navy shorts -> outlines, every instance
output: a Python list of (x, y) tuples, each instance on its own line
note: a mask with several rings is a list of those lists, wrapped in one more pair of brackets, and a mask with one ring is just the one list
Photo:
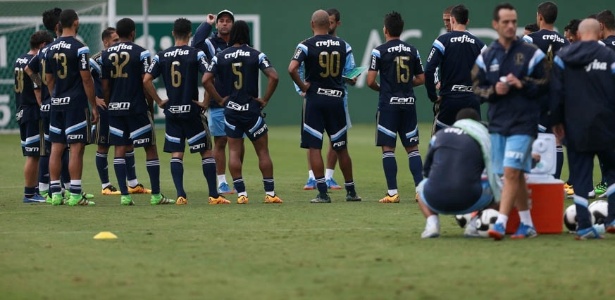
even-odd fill
[(452, 126), (456, 120), (456, 116), (459, 111), (465, 108), (472, 108), (476, 110), (480, 117), (480, 102), (473, 94), (466, 97), (443, 97), (441, 101), (437, 106), (437, 113), (435, 117), (435, 131)]
[(415, 107), (413, 106), (409, 109), (385, 110), (379, 110), (376, 117), (377, 121), (376, 142), (376, 146), (396, 147), (397, 134), (399, 134), (403, 147), (409, 147), (419, 145), (419, 133)]
[(224, 121), (225, 125), (225, 132), (227, 137), (232, 138), (240, 139), (244, 137), (244, 133), (253, 142), (268, 132), (268, 128), (262, 115), (259, 113), (249, 111), (243, 112), (237, 112), (227, 108), (225, 111)]
[(436, 213), (449, 215), (464, 214), (484, 209), (493, 202), (494, 197), (487, 178), (482, 179), (480, 183), (477, 182), (476, 185), (468, 186), (461, 188), (458, 192), (451, 194), (442, 192), (442, 187), (438, 185), (447, 183), (438, 183), (437, 180), (432, 182), (430, 178), (426, 178), (419, 183), (416, 189), (420, 196), (420, 200), (432, 211)]
[(326, 131), (329, 136), (333, 149), (338, 150), (346, 148), (347, 144), (347, 129), (348, 131), (347, 119), (343, 99), (325, 96), (309, 95), (304, 101), (302, 132), (301, 133), (301, 148), (322, 149), (323, 139), (323, 133)]
[(42, 127), (43, 123), (41, 119), (36, 119), (23, 122), (20, 122), (19, 126), (20, 130), (21, 144), (22, 152), (23, 156), (28, 156), (37, 157), (46, 155), (45, 151), (44, 132)]
[(109, 139), (109, 118), (107, 110), (103, 109), (97, 108), (99, 113), (99, 118), (97, 123), (92, 126), (92, 139), (93, 137), (92, 143), (102, 146), (106, 146), (106, 147), (110, 146)]
[(49, 136), (52, 143), (72, 144), (73, 143), (82, 143), (86, 144), (90, 142), (90, 114), (88, 108), (82, 109), (66, 110), (62, 111), (52, 110), (50, 113), (50, 117)]
[(203, 115), (186, 118), (166, 118), (165, 127), (165, 137), (164, 152), (170, 153), (177, 152), (184, 152), (185, 147), (185, 143), (187, 140), (191, 153), (203, 152), (212, 149), (209, 129), (207, 125), (207, 121)]
[(150, 112), (145, 112), (126, 116), (109, 116), (109, 136), (108, 140), (111, 145), (124, 146), (133, 144), (136, 147), (142, 147), (156, 144), (153, 119), (152, 118)]

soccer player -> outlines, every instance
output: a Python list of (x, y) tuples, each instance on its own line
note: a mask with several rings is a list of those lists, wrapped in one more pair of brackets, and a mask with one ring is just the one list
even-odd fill
[[(467, 107), (475, 109), (480, 116), (480, 101), (472, 91), (471, 71), (477, 56), (486, 48), (484, 43), (466, 30), (466, 26), (469, 21), (469, 11), (464, 5), (457, 5), (451, 11), (451, 21), (452, 31), (439, 36), (434, 42), (426, 63), (425, 74), (425, 85), (429, 99), (435, 104), (437, 113), (434, 118), (434, 132), (452, 125), (455, 121), (456, 114), (462, 109)], [(439, 66), (440, 72), (440, 86), (438, 95), (434, 81)]]
[(537, 23), (530, 23), (532, 24), (527, 24), (524, 28), (524, 36), (528, 35), (535, 32), (539, 31), (540, 29)]
[[(554, 24), (557, 18), (558, 12), (558, 8), (556, 4), (552, 2), (544, 2), (538, 5), (536, 17), (540, 30), (523, 37), (524, 41), (535, 44), (546, 56), (546, 61), (551, 68), (553, 58), (559, 49), (569, 44), (566, 38), (554, 30)], [(551, 127), (548, 121), (548, 112), (549, 103), (548, 94), (545, 95), (539, 99), (541, 110), (539, 127), (539, 132), (551, 133)], [(558, 139), (556, 142), (556, 170), (554, 176), (556, 179), (560, 179), (564, 158), (562, 144)], [(569, 193), (570, 186), (566, 185), (566, 192)]]
[[(499, 195), (497, 180), (500, 178), (492, 173), (489, 157), (489, 150), (491, 146), (489, 134), (486, 127), (479, 122), (480, 116), (476, 110), (471, 108), (464, 108), (458, 112), (456, 121), (452, 126), (439, 131), (432, 137), (425, 161), (424, 171), (425, 177), (418, 187), (421, 210), (426, 219), (425, 231), (420, 236), (424, 238), (434, 238), (440, 236), (440, 227), (438, 214), (447, 214), (452, 215), (469, 213), (483, 209), (491, 204), (495, 195)], [(477, 236), (476, 227), (469, 225), (466, 229), (466, 236)], [(482, 174), (486, 168), (488, 174), (493, 174), (487, 179), (482, 179)], [(495, 191), (490, 187), (496, 187)]]
[(15, 88), (14, 86), (17, 110), (17, 120), (19, 124), (20, 130), (22, 152), (26, 159), (24, 167), (24, 176), (25, 182), (23, 203), (38, 203), (45, 202), (45, 197), (36, 193), (38, 165), (40, 156), (45, 154), (44, 136), (44, 132), (41, 127), (42, 123), (39, 106), (41, 105), (40, 86), (34, 84), (30, 77), (25, 75), (25, 69), (32, 58), (38, 53), (39, 49), (52, 42), (53, 38), (48, 31), (36, 31), (30, 38), (29, 44), (30, 48), (29, 52), (22, 55), (15, 61), (14, 68)]
[[(318, 10), (313, 13), (311, 20), (311, 25), (314, 36), (302, 42), (298, 46), (288, 68), (291, 78), (305, 95), (304, 111), (301, 138), (301, 147), (309, 149), (310, 165), (314, 173), (319, 193), (316, 198), (312, 199), (311, 203), (330, 203), (331, 200), (327, 192), (327, 187), (324, 176), (324, 166), (321, 153), (323, 138), (323, 131), (327, 132), (339, 159), (339, 164), (345, 179), (346, 201), (360, 201), (361, 199), (356, 192), (352, 172), (352, 162), (347, 147), (347, 122), (343, 99), (345, 94), (343, 79), (343, 67), (349, 59), (349, 54), (353, 49), (343, 40), (328, 34), (330, 26), (328, 13), (323, 10)], [(301, 79), (298, 71), (302, 62), (305, 66), (305, 82)]]
[[(209, 188), (208, 204), (227, 204), (231, 202), (218, 194), (215, 175), (216, 163), (212, 156), (210, 134), (199, 106), (195, 103), (198, 98), (198, 92), (199, 72), (204, 73), (207, 67), (207, 63), (203, 52), (188, 45), (191, 35), (191, 22), (183, 17), (175, 20), (172, 33), (175, 40), (175, 45), (159, 53), (155, 56), (149, 69), (143, 80), (147, 92), (165, 113), (165, 138), (164, 151), (171, 154), (170, 168), (172, 177), (177, 191), (176, 205), (184, 205), (188, 204), (187, 195), (183, 186), (183, 161), (185, 145), (187, 140), (191, 153), (200, 153), (202, 158), (202, 169)], [(160, 75), (164, 81), (168, 98), (164, 101), (159, 97), (152, 81)]]
[[(333, 177), (337, 160), (336, 152), (333, 149), (330, 141), (326, 160), (325, 181), (329, 190), (341, 190), (341, 186), (337, 183)], [(337, 27), (341, 25), (341, 18), (339, 10), (332, 8), (327, 10), (329, 17), (329, 35), (337, 37)], [(305, 190), (312, 190), (316, 188), (316, 183), (311, 166), (309, 169), (307, 182), (303, 188)], [(351, 51), (344, 67), (343, 75), (345, 75), (356, 67), (353, 55)], [(352, 128), (348, 107), (348, 91), (346, 85), (344, 85), (346, 93), (344, 97), (344, 102), (346, 113), (348, 128)], [(353, 85), (356, 83), (356, 79), (347, 80), (344, 82)], [(303, 65), (300, 69), (300, 75), (304, 76), (304, 68)], [(295, 83), (295, 88), (300, 95), (302, 94), (298, 86)], [(308, 167), (309, 165), (309, 152), (307, 152), (308, 156)]]
[(569, 23), (565, 26), (564, 31), (564, 35), (569, 42), (569, 43), (573, 43), (577, 41), (578, 41), (577, 33), (579, 24), (580, 24), (581, 20), (577, 19), (571, 19)]
[(512, 5), (506, 3), (495, 6), (492, 25), (498, 34), (498, 39), (479, 55), (472, 71), (474, 92), (485, 102), (489, 103), (488, 114), (492, 148), (491, 156), (494, 173), (504, 176), (504, 184), (502, 192), (499, 213), (494, 229), (489, 231), (489, 235), (498, 241), (505, 236), (505, 228), (510, 211), (514, 204), (518, 210), (521, 222), (512, 239), (537, 236), (531, 217), (528, 204), (528, 196), (524, 173), (530, 171), (532, 159), (531, 154), (532, 142), (536, 138), (540, 111), (540, 105), (535, 99), (546, 92), (547, 80), (544, 63), (545, 54), (535, 46), (519, 40), (516, 35), (517, 21), (517, 13)]
[[(215, 20), (217, 32), (216, 36), (205, 39), (209, 34), (207, 30), (211, 31), (211, 18), (209, 14), (206, 21), (200, 25), (191, 44), (194, 47), (203, 51), (209, 61), (213, 60), (213, 57), (230, 46), (229, 42), (230, 38), (230, 32), (234, 23), (234, 14), (228, 10), (222, 10), (217, 15)], [(227, 137), (225, 132), (224, 113), (225, 109), (215, 101), (210, 101), (208, 125), (214, 138), (213, 153), (216, 163), (216, 169), (218, 184), (218, 192), (222, 194), (233, 194), (234, 190), (230, 188), (227, 182), (225, 173), (226, 167), (226, 153)], [(216, 89), (222, 97), (228, 96), (216, 77), (214, 84)], [(243, 145), (241, 157), (243, 162)], [(205, 23), (209, 23), (208, 27)]]
[[(59, 17), (62, 28), (62, 35), (50, 46), (45, 58), (45, 72), (47, 84), (51, 93), (50, 126), (50, 140), (52, 144), (49, 164), (50, 174), (50, 191), (52, 195), (52, 205), (59, 205), (63, 203), (60, 184), (61, 157), (68, 143), (71, 147), (71, 153), (69, 161), (70, 185), (70, 196), (67, 203), (71, 206), (80, 205), (94, 205), (95, 203), (86, 199), (82, 194), (81, 181), (83, 166), (83, 156), (86, 144), (89, 140), (90, 126), (90, 112), (88, 108), (88, 101), (92, 108), (96, 107), (94, 88), (88, 62), (89, 48), (75, 38), (79, 25), (79, 19), (77, 14), (73, 9), (63, 10)], [(96, 122), (98, 118), (98, 111), (94, 109), (91, 112), (91, 121)]]
[(615, 17), (610, 10), (604, 10), (597, 14), (596, 17), (600, 25), (600, 34), (601, 42), (605, 44), (605, 46), (615, 51)]
[(455, 5), (447, 7), (443, 12), (443, 16), (442, 18), (446, 31), (446, 32), (450, 32), (452, 30), (452, 26), (450, 20), (451, 15), (451, 11), (455, 6)]
[[(275, 194), (274, 187), (273, 167), (268, 148), (268, 129), (261, 112), (269, 102), (278, 84), (278, 75), (265, 54), (250, 47), (250, 41), (249, 28), (246, 22), (239, 20), (233, 26), (230, 33), (230, 47), (217, 54), (212, 60), (203, 78), (203, 83), (207, 91), (220, 105), (225, 107), (224, 116), (226, 133), (229, 145), (229, 167), (234, 185), (238, 193), (237, 204), (247, 204), (249, 200), (242, 175), (242, 147), (244, 133), (251, 140), (257, 155), (260, 169), (262, 174), (265, 193), (265, 203), (280, 203), (284, 202)], [(263, 98), (258, 98), (258, 76), (259, 68), (267, 76), (268, 82)], [(214, 86), (213, 82), (214, 76), (229, 96), (223, 98)]]
[(551, 87), (551, 111), (553, 131), (558, 137), (566, 140), (568, 162), (570, 171), (575, 174), (571, 179), (575, 189), (574, 202), (576, 207), (578, 226), (575, 235), (576, 239), (602, 238), (592, 225), (586, 196), (591, 191), (594, 156), (598, 156), (603, 164), (605, 175), (608, 181), (607, 195), (608, 199), (608, 214), (605, 222), (606, 232), (615, 233), (615, 154), (612, 150), (615, 146), (615, 105), (612, 100), (615, 93), (615, 53), (599, 44), (600, 24), (596, 19), (585, 19), (580, 23), (578, 33), (580, 41), (562, 49), (554, 59)]
[[(400, 14), (394, 11), (384, 17), (384, 34), (386, 39), (385, 43), (372, 50), (371, 61), (367, 77), (367, 83), (370, 88), (379, 92), (377, 120), (376, 145), (382, 148), (382, 162), (388, 189), (386, 196), (378, 201), (382, 203), (396, 203), (400, 201), (397, 188), (397, 165), (394, 152), (398, 133), (409, 160), (409, 167), (414, 179), (416, 187), (422, 179), (422, 161), (418, 150), (419, 138), (418, 123), (415, 102), (415, 95), (412, 87), (424, 84), (425, 78), (419, 52), (415, 47), (400, 40), (400, 36), (403, 30), (404, 22)], [(380, 85), (375, 81), (380, 72)]]
[(160, 164), (158, 156), (153, 122), (150, 110), (150, 106), (145, 96), (143, 86), (143, 77), (149, 66), (150, 58), (149, 51), (134, 43), (136, 32), (134, 20), (128, 18), (123, 18), (117, 22), (116, 31), (119, 41), (102, 52), (100, 59), (101, 65), (101, 85), (107, 109), (109, 131), (108, 136), (109, 144), (114, 146), (114, 168), (121, 194), (120, 199), (121, 205), (135, 205), (129, 194), (126, 178), (127, 169), (125, 156), (128, 149), (132, 149), (131, 145), (144, 148), (146, 155), (146, 166), (152, 187), (150, 203), (154, 205), (163, 204), (172, 204), (176, 202), (166, 198), (160, 192)]

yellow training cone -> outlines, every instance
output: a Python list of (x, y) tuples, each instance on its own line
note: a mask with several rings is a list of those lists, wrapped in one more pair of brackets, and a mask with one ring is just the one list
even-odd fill
[(109, 239), (117, 239), (117, 236), (114, 234), (108, 231), (104, 231), (95, 235), (93, 238), (98, 240)]

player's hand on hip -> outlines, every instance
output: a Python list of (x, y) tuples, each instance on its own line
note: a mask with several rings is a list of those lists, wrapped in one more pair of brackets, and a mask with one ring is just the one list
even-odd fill
[(305, 96), (311, 85), (310, 83), (306, 81), (307, 82), (304, 82), (305, 87), (305, 91), (302, 91), (301, 96), (304, 97), (305, 97)]
[(220, 106), (225, 107), (225, 105), (229, 97), (230, 96), (227, 96), (221, 99), (223, 100), (220, 102), (217, 103), (220, 105)]
[(260, 104), (260, 108), (261, 110), (265, 108), (268, 103), (268, 101), (264, 101), (262, 98), (254, 98), (254, 100), (258, 102)]
[(204, 110), (207, 110), (208, 108), (208, 107), (203, 100), (203, 102), (201, 102), (196, 100), (192, 100), (195, 104)]
[(95, 97), (96, 106), (100, 108), (105, 109), (107, 108), (107, 106), (104, 100), (104, 99), (96, 97), (96, 99)]
[(164, 109), (167, 103), (168, 103), (168, 99), (164, 99), (166, 100), (162, 100), (158, 103), (158, 107)]

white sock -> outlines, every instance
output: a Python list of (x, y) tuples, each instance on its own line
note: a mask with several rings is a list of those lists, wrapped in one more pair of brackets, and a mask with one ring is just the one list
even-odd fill
[(62, 184), (64, 185), (64, 189), (67, 190), (71, 189), (70, 188), (70, 184), (71, 186), (70, 182)]
[(132, 179), (134, 180), (128, 180), (128, 183), (129, 187), (134, 187), (138, 185), (139, 183), (137, 179)]
[(308, 175), (310, 180), (311, 179), (315, 179), (315, 178), (314, 174), (312, 170), (309, 170)]
[(102, 183), (102, 188), (103, 190), (108, 186), (110, 185), (110, 182), (106, 182), (108, 183)]
[(436, 214), (432, 215), (431, 214), (428, 218), (427, 216), (426, 224), (426, 228), (438, 228), (439, 226), (439, 219), (438, 215), (434, 215)]
[(45, 191), (49, 191), (49, 184), (45, 183), (39, 183), (39, 192)]
[(266, 196), (267, 195), (272, 197), (275, 196), (275, 192), (273, 191), (270, 191), (266, 192)]
[(221, 174), (223, 175), (217, 175), (218, 185), (219, 185), (223, 183), (227, 183), (226, 179), (225, 174)]
[(529, 209), (524, 211), (519, 211), (519, 215), (521, 222), (522, 223), (529, 226), (533, 227), (534, 226), (533, 223)]
[(325, 180), (327, 180), (333, 178), (334, 170), (335, 169), (326, 169), (325, 174)]
[(508, 218), (508, 216), (500, 213), (498, 213), (498, 217), (497, 218), (496, 223), (500, 223), (504, 225), (503, 226), (505, 229), (507, 224)]
[(388, 190), (388, 195), (393, 196), (397, 194), (398, 194), (398, 190), (396, 189), (391, 189), (393, 190)]
[(247, 192), (240, 192), (242, 193), (238, 193), (239, 198), (241, 196), (246, 196), (247, 198)]

